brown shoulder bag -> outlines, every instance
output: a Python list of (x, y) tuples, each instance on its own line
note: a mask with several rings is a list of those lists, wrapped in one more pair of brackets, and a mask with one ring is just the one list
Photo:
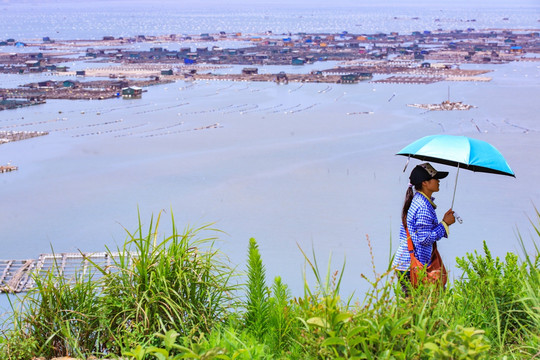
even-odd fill
[(447, 271), (444, 265), (441, 257), (438, 251), (436, 242), (433, 243), (432, 253), (429, 267), (423, 264), (416, 258), (414, 251), (414, 246), (411, 237), (407, 228), (406, 229), (408, 248), (411, 260), (410, 269), (410, 280), (413, 287), (417, 287), (419, 282), (420, 272), (425, 268), (425, 275), (422, 280), (424, 284), (428, 283), (435, 284), (444, 287), (447, 281)]

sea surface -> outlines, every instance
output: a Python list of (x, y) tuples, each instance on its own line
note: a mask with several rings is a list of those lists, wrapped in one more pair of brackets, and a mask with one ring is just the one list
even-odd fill
[[(503, 153), (517, 178), (460, 171), (454, 208), (465, 222), (451, 226), (451, 236), (438, 244), (452, 277), (460, 276), (454, 258), (482, 249), (484, 239), (494, 255), (503, 257), (506, 252), (521, 253), (518, 232), (529, 250), (533, 249), (530, 219), (535, 219), (535, 207), (540, 206), (540, 101), (540, 62), (514, 62), (501, 65), (462, 65), (462, 69), (490, 69), (491, 82), (442, 82), (428, 85), (378, 84), (363, 82), (356, 85), (183, 81), (151, 87), (137, 100), (118, 99), (87, 101), (49, 100), (43, 105), (0, 112), (0, 130), (50, 131), (50, 135), (0, 146), (0, 164), (17, 164), (19, 171), (0, 175), (1, 259), (37, 258), (41, 253), (99, 251), (122, 244), (128, 231), (136, 230), (139, 213), (145, 227), (162, 212), (161, 234), (168, 235), (172, 213), (179, 229), (210, 224), (223, 231), (217, 244), (239, 270), (244, 271), (249, 237), (258, 240), (269, 282), (279, 274), (297, 296), (302, 294), (304, 261), (300, 248), (307, 253), (316, 252), (321, 269), (325, 272), (330, 254), (332, 272), (346, 262), (342, 291), (361, 299), (369, 284), (359, 274), (383, 273), (398, 244), (399, 218), (410, 171), (417, 161), (413, 160), (404, 174), (405, 159), (394, 154), (419, 137), (434, 134), (465, 135), (490, 142)], [(244, 9), (236, 12), (221, 8), (214, 12), (150, 6), (136, 2), (127, 12), (123, 2), (78, 5), (7, 3), (0, 5), (0, 38), (31, 39), (101, 39), (104, 35), (120, 36), (215, 33), (220, 31), (249, 33), (338, 32), (363, 33), (446, 29), (489, 28), (538, 29), (539, 8), (508, 8), (458, 9), (388, 7)], [(439, 217), (450, 207), (456, 178), (455, 168), (434, 164), (437, 169), (451, 172), (436, 195)], [(412, 103), (438, 103), (449, 98), (476, 106), (470, 111), (429, 112), (406, 106)], [(304, 67), (262, 66), (260, 72), (306, 72), (331, 68), (335, 63), (318, 63)], [(48, 75), (0, 75), (2, 88), (52, 78)], [(67, 64), (75, 68), (102, 66), (91, 62)], [(7, 46), (2, 52), (29, 51)], [(237, 66), (220, 71), (240, 71)], [(184, 46), (175, 42), (170, 48)]]
[(513, 5), (493, 7), (485, 4), (479, 7), (448, 3), (440, 6), (436, 1), (427, 5), (385, 5), (383, 0), (380, 5), (364, 5), (362, 0), (353, 6), (334, 6), (329, 2), (323, 6), (306, 4), (301, 1), (287, 5), (259, 5), (257, 1), (244, 4), (226, 5), (230, 2), (209, 2), (145, 1), (97, 0), (84, 3), (78, 2), (45, 0), (39, 1), (15, 1), (5, 0), (0, 6), (0, 38), (30, 39), (48, 36), (52, 39), (100, 39), (105, 35), (130, 37), (138, 35), (196, 34), (205, 33), (227, 32), (258, 33), (270, 31), (276, 34), (307, 32), (338, 33), (344, 31), (370, 34), (380, 32), (392, 32), (409, 33), (413, 31), (444, 29), (486, 29), (490, 28), (531, 29), (537, 28), (540, 17), (539, 5)]

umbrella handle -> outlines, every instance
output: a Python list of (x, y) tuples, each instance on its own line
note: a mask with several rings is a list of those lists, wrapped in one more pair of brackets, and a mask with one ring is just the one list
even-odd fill
[[(457, 186), (459, 171), (459, 164), (458, 162), (456, 177), (453, 196), (452, 202), (451, 209), (453, 209), (455, 197), (456, 190)], [(457, 222), (461, 224), (463, 223), (463, 221), (461, 217), (455, 212), (454, 211), (454, 216)]]
[(408, 166), (410, 159), (410, 154), (407, 159), (407, 161), (403, 170), (404, 174)]
[(459, 167), (460, 169), (459, 165), (460, 165), (458, 162), (457, 169), (456, 178), (455, 183), (453, 196), (451, 208), (453, 209), (454, 205), (455, 195), (457, 186), (459, 171)]

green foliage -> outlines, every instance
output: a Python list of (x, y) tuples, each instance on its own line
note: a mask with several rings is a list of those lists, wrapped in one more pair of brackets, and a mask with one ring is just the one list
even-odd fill
[(424, 348), (424, 344), (439, 337), (446, 330), (447, 324), (444, 320), (444, 310), (446, 306), (441, 300), (437, 289), (430, 287), (415, 289), (409, 298), (398, 298), (390, 297), (394, 286), (394, 274), (388, 272), (377, 277), (372, 283), (376, 283), (380, 289), (372, 289), (372, 294), (367, 296), (369, 306), (357, 307), (350, 321), (346, 322), (341, 330), (334, 335), (325, 339), (321, 345), (332, 350), (332, 355), (321, 358), (366, 359), (412, 359), (417, 358)]
[(34, 339), (39, 345), (39, 355), (50, 357), (67, 355), (80, 356), (84, 353), (99, 353), (106, 333), (105, 320), (100, 308), (97, 283), (93, 281), (91, 274), (83, 275), (76, 274), (71, 280), (58, 275), (61, 271), (59, 264), (54, 263), (52, 267), (45, 273), (41, 272), (34, 277), (35, 286), (22, 300), (26, 311), (18, 325), (28, 329), (29, 338)]
[[(493, 257), (484, 241), (484, 255), (470, 254), (461, 259), (457, 259), (458, 266), (464, 270), (462, 278), (454, 283), (452, 316), (455, 316), (455, 323), (483, 329), (486, 336), (494, 346), (492, 348), (493, 354), (509, 354), (513, 357), (526, 358), (537, 356), (540, 344), (540, 253), (536, 241), (532, 239), (535, 250), (532, 254), (526, 250), (522, 237), (518, 233), (520, 243), (523, 249), (524, 261), (520, 261), (517, 255), (508, 252), (503, 260)], [(540, 237), (540, 229), (531, 221), (537, 237)], [(536, 221), (540, 224), (540, 213), (536, 210)]]
[(233, 271), (219, 258), (219, 252), (213, 248), (215, 237), (201, 239), (197, 236), (202, 232), (216, 232), (207, 226), (195, 229), (188, 229), (182, 234), (178, 234), (173, 222), (172, 235), (158, 242), (159, 217), (154, 228), (151, 221), (148, 232), (144, 233), (139, 219), (139, 229), (133, 234), (129, 233), (129, 239), (119, 251), (122, 255), (114, 260), (113, 268), (99, 268), (103, 276), (100, 284), (103, 288), (102, 311), (109, 320), (109, 326), (118, 346), (113, 350), (117, 352), (123, 348), (129, 348), (138, 343), (153, 342), (153, 334), (172, 329), (183, 335), (195, 334), (210, 331), (215, 324), (224, 320), (230, 300), (229, 294), (234, 288), (228, 284)]
[(345, 267), (345, 261), (340, 272), (336, 271), (332, 273), (331, 268), (331, 255), (329, 259), (326, 274), (323, 279), (313, 250), (313, 260), (310, 260), (304, 252), (300, 249), (315, 279), (316, 283), (315, 289), (311, 288), (308, 283), (306, 274), (304, 271), (304, 295), (303, 299), (299, 299), (298, 303), (307, 317), (305, 323), (314, 325), (322, 329), (330, 335), (338, 331), (347, 320), (352, 316), (348, 311), (351, 298), (345, 303), (342, 303), (339, 293), (343, 274)]
[[(256, 339), (245, 330), (240, 332), (233, 327), (224, 327), (220, 326), (213, 329), (208, 336), (202, 335), (194, 337), (185, 337), (179, 338), (177, 333), (173, 331), (169, 331), (165, 334), (156, 334), (157, 337), (162, 339), (162, 346), (149, 346), (145, 347), (138, 345), (131, 350), (122, 353), (131, 359), (140, 360), (152, 359), (163, 360), (192, 359), (202, 359), (206, 360), (215, 359), (233, 360), (234, 359), (242, 360), (255, 359), (273, 359), (268, 347), (263, 344), (258, 343)], [(178, 344), (179, 340), (183, 344)]]
[[(140, 217), (137, 231), (130, 233), (117, 258), (108, 250), (113, 261), (112, 266), (102, 266), (87, 259), (95, 267), (84, 276), (77, 275), (71, 280), (59, 275), (59, 266), (53, 266), (50, 270), (35, 277), (36, 288), (21, 300), (24, 305), (20, 321), (13, 317), (12, 328), (28, 342), (35, 341), (39, 346), (34, 353), (45, 357), (66, 356), (86, 357), (90, 355), (119, 354), (125, 349), (136, 349), (139, 344), (142, 349), (159, 341), (154, 335), (170, 329), (185, 336), (207, 333), (217, 324), (223, 321), (228, 313), (234, 286), (229, 284), (233, 272), (229, 266), (221, 261), (220, 254), (213, 246), (216, 237), (202, 238), (198, 236), (203, 232), (217, 232), (208, 226), (187, 230), (182, 234), (178, 234), (173, 220), (172, 234), (158, 242), (159, 216), (155, 228), (151, 220), (148, 231), (144, 232)], [(0, 354), (8, 353), (10, 340), (6, 338)], [(90, 275), (98, 273), (101, 277), (97, 280)]]
[[(527, 266), (528, 271), (523, 273), (522, 279), (523, 289), (523, 295), (519, 300), (526, 314), (525, 320), (521, 327), (523, 333), (524, 341), (520, 349), (524, 357), (540, 356), (539, 348), (540, 350), (540, 252), (536, 242), (533, 237), (532, 242), (536, 251), (533, 256), (527, 252), (522, 236), (518, 233), (525, 260), (523, 261)], [(536, 236), (540, 239), (540, 227), (531, 220)], [(540, 225), (540, 213), (536, 209), (536, 220)]]
[(380, 275), (374, 270), (374, 279), (363, 277), (372, 285), (362, 304), (350, 305), (350, 300), (343, 303), (339, 293), (344, 266), (340, 271), (331, 272), (331, 257), (325, 274), (320, 271), (315, 254), (310, 259), (302, 252), (315, 280), (315, 286), (310, 286), (304, 272), (304, 296), (293, 301), (280, 278), (276, 278), (270, 295), (264, 284), (264, 269), (256, 244), (253, 239), (250, 243), (250, 262), (256, 265), (258, 284), (254, 289), (267, 296), (268, 312), (267, 333), (263, 336), (247, 326), (246, 318), (229, 317), (229, 326), (215, 328), (208, 335), (197, 338), (183, 337), (183, 358), (220, 358), (224, 359), (243, 358), (248, 354), (253, 358), (310, 359), (455, 359), (524, 358), (536, 356), (538, 346), (538, 262), (538, 253), (522, 262), (512, 253), (501, 260), (493, 257), (485, 244), (483, 255), (469, 254), (458, 260), (466, 275), (446, 290), (430, 286), (422, 286), (412, 289), (408, 297), (403, 297), (391, 269)]
[(36, 339), (30, 335), (26, 334), (20, 329), (10, 330), (3, 333), (0, 339), (0, 344), (2, 359), (9, 360), (23, 360), (32, 359), (38, 350), (38, 343)]
[[(464, 275), (446, 289), (422, 285), (409, 291), (408, 297), (402, 294), (393, 269), (378, 275), (373, 265), (373, 278), (361, 275), (371, 285), (362, 302), (351, 305), (351, 299), (341, 300), (340, 289), (345, 265), (338, 271), (332, 271), (330, 256), (326, 272), (320, 271), (315, 254), (310, 258), (301, 250), (316, 285), (310, 285), (304, 270), (304, 296), (293, 299), (287, 285), (277, 276), (269, 289), (266, 284), (265, 271), (256, 241), (250, 238), (247, 263), (247, 282), (244, 287), (245, 300), (234, 305), (235, 287), (229, 285), (233, 272), (213, 247), (215, 237), (200, 239), (199, 234), (214, 230), (206, 226), (196, 229), (188, 229), (180, 236), (173, 225), (172, 235), (157, 241), (159, 216), (156, 225), (151, 221), (148, 231), (144, 232), (139, 218), (139, 227), (119, 250), (121, 254), (110, 267), (94, 266), (101, 276), (99, 280), (88, 274), (70, 279), (59, 278), (57, 266), (36, 279), (36, 289), (23, 298), (21, 311), (15, 309), (8, 328), (0, 338), (0, 359), (25, 360), (35, 355), (47, 357), (70, 355), (85, 358), (91, 355), (118, 355), (137, 360), (224, 359), (439, 359), (535, 358), (540, 347), (540, 255), (535, 243), (536, 254), (525, 253), (522, 261), (510, 252), (502, 260), (493, 256), (484, 242), (483, 254), (468, 254), (457, 261)], [(533, 224), (536, 234), (540, 236), (539, 227)], [(372, 248), (368, 243), (373, 262)]]
[(292, 345), (293, 333), (296, 321), (296, 315), (292, 305), (290, 292), (286, 284), (282, 282), (280, 277), (275, 278), (271, 290), (266, 285), (266, 281), (265, 270), (255, 238), (251, 238), (249, 244), (247, 269), (246, 300), (244, 304), (245, 312), (245, 325), (254, 338), (260, 342), (267, 344), (271, 349), (273, 354), (281, 354)]
[(265, 269), (263, 265), (256, 240), (252, 237), (249, 242), (248, 255), (247, 274), (246, 297), (246, 302), (245, 306), (246, 310), (245, 318), (247, 327), (251, 330), (255, 337), (262, 340), (267, 333), (269, 317), (269, 292), (266, 284)]
[(281, 354), (293, 345), (294, 334), (298, 329), (296, 317), (296, 310), (291, 300), (291, 295), (287, 285), (282, 282), (280, 277), (275, 277), (272, 289), (272, 295), (269, 300), (268, 342), (274, 354)]
[(424, 344), (427, 353), (431, 359), (438, 360), (479, 360), (492, 358), (488, 353), (490, 347), (486, 339), (483, 335), (484, 331), (471, 328), (465, 328), (459, 325), (455, 329), (449, 330), (434, 342)]
[[(339, 303), (339, 295), (336, 290), (328, 292), (326, 297), (313, 297), (308, 288), (309, 300), (303, 299), (299, 305), (307, 314), (314, 313), (320, 315), (310, 317), (305, 321), (306, 329), (299, 340), (303, 346), (306, 357), (321, 359), (430, 359), (429, 346), (447, 346), (452, 333), (447, 333), (452, 319), (448, 319), (448, 313), (453, 305), (453, 292), (430, 286), (422, 286), (411, 290), (410, 296), (406, 298), (393, 296), (394, 290), (399, 291), (399, 285), (395, 285), (395, 275), (392, 270), (380, 275), (374, 270), (374, 280), (364, 277), (373, 286), (366, 295), (363, 305), (352, 308)], [(311, 266), (317, 279), (321, 278), (315, 264)], [(488, 348), (477, 347), (478, 353), (486, 354)], [(306, 307), (307, 302), (310, 306)]]
[(521, 299), (524, 295), (523, 285), (525, 281), (524, 277), (527, 272), (526, 263), (519, 263), (517, 255), (508, 252), (504, 261), (493, 257), (484, 241), (484, 255), (480, 255), (476, 252), (472, 254), (468, 254), (463, 258), (456, 259), (457, 266), (463, 270), (463, 277), (454, 284), (454, 295), (456, 299), (455, 315), (460, 318), (459, 322), (464, 325), (484, 329), (488, 338), (502, 350), (507, 344), (518, 342), (523, 334), (522, 327), (529, 320)]
[(135, 359), (136, 360), (144, 360), (146, 356), (146, 355), (150, 351), (144, 348), (140, 345), (136, 345), (138, 346), (130, 351), (124, 353), (125, 356), (128, 356)]
[(219, 357), (223, 359), (237, 359), (241, 360), (256, 359), (272, 359), (272, 354), (269, 350), (268, 346), (259, 342), (255, 336), (247, 329), (240, 329), (230, 326), (223, 326), (219, 329), (217, 329), (209, 334), (208, 339), (204, 336), (197, 340), (197, 345), (203, 350), (207, 349), (212, 350), (220, 350), (224, 356)]
[(309, 285), (307, 279), (307, 275), (304, 270), (304, 297), (297, 299), (297, 304), (300, 309), (300, 319), (305, 326), (298, 341), (303, 350), (307, 356), (319, 358), (332, 358), (333, 354), (333, 350), (323, 346), (324, 342), (327, 338), (337, 338), (345, 328), (346, 324), (351, 320), (353, 314), (349, 311), (350, 299), (345, 303), (342, 302), (339, 294), (343, 273), (345, 266), (344, 262), (341, 272), (336, 271), (332, 273), (331, 266), (331, 255), (329, 259), (326, 273), (324, 276), (320, 271), (314, 251), (312, 253), (314, 258), (310, 259), (300, 247), (300, 250), (304, 256), (306, 263), (309, 267), (316, 283), (313, 290)]

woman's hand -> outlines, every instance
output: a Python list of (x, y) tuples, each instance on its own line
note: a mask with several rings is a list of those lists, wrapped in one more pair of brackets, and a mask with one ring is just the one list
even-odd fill
[(456, 219), (455, 219), (453, 210), (451, 209), (449, 209), (445, 214), (443, 218), (443, 220), (447, 225), (451, 225), (451, 224), (455, 223)]

